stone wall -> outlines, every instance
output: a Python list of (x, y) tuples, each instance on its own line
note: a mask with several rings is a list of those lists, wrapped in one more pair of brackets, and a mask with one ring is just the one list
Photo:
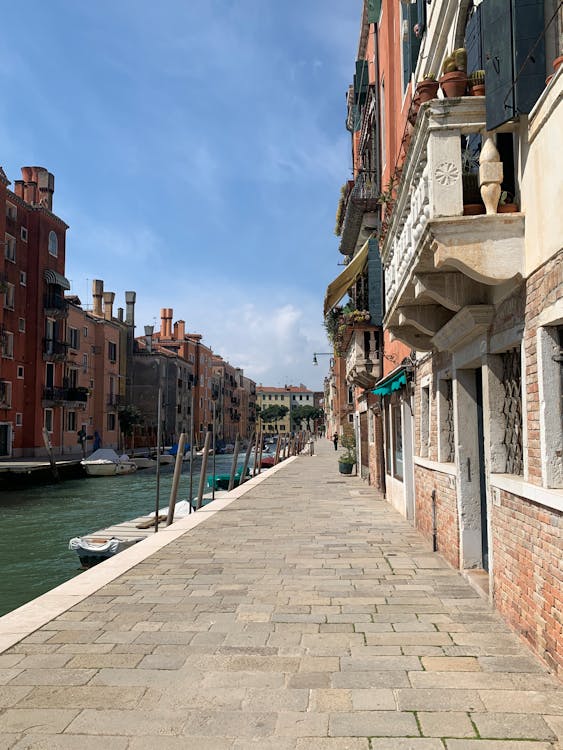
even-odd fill
[(415, 470), (415, 483), (416, 525), (426, 538), (432, 541), (433, 526), (432, 511), (432, 490), (436, 491), (437, 549), (455, 568), (459, 568), (459, 531), (457, 505), (456, 481), (455, 476), (416, 465)]
[(563, 546), (563, 514), (504, 491), (494, 489), (494, 500), (492, 510), (493, 581), (494, 603), (502, 615), (523, 637), (548, 666), (563, 677), (563, 569), (561, 561), (561, 553)]

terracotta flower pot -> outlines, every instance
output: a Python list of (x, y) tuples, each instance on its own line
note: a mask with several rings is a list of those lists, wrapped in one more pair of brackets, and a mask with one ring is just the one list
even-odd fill
[(553, 62), (553, 67), (554, 71), (557, 71), (559, 67), (563, 64), (563, 56), (558, 56)]
[(466, 216), (478, 215), (485, 214), (486, 210), (484, 204), (480, 203), (476, 203), (472, 204), (463, 204), (463, 215)]
[(420, 103), (423, 103), (431, 100), (437, 97), (439, 85), (438, 81), (427, 79), (429, 80), (424, 80), (418, 83), (416, 89), (416, 93), (419, 99)]
[(485, 84), (476, 84), (470, 87), (470, 94), (473, 96), (484, 96), (485, 94)]
[(499, 204), (497, 207), (497, 213), (514, 213), (519, 211), (518, 205), (514, 203), (507, 203), (503, 204)]
[(547, 88), (549, 85), (554, 76), (554, 74), (552, 74), (547, 77), (545, 83)]
[(444, 74), (440, 79), (439, 83), (445, 96), (448, 98), (454, 98), (464, 96), (467, 86), (467, 74), (463, 71), (456, 70), (452, 72)]

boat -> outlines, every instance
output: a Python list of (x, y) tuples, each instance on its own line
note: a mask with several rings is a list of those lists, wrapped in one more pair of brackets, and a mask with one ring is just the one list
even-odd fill
[(146, 538), (145, 536), (136, 538), (120, 539), (116, 537), (108, 537), (85, 536), (83, 537), (75, 537), (69, 540), (69, 549), (77, 552), (82, 568), (89, 568), (112, 557), (127, 548)]
[[(226, 474), (214, 475), (207, 476), (207, 484), (209, 488), (212, 488), (215, 483), (215, 489), (227, 490), (230, 482), (230, 473)], [(236, 472), (234, 476), (234, 487), (236, 487), (240, 484), (240, 480), (242, 475), (242, 466)], [(249, 470), (247, 467), (246, 476), (251, 475)]]
[(175, 462), (175, 456), (168, 453), (162, 453), (157, 457), (157, 453), (152, 453), (151, 456), (156, 465), (157, 459), (161, 466), (162, 465), (166, 465), (171, 464)]
[[(204, 454), (204, 449), (202, 449), (195, 452), (195, 456), (200, 457), (202, 457)], [(211, 447), (208, 451), (208, 455), (213, 455), (214, 451)]]
[(152, 468), (156, 466), (156, 460), (147, 455), (145, 456), (132, 456), (131, 459), (134, 462), (138, 469), (143, 469)]
[(96, 450), (86, 459), (84, 459), (80, 462), (89, 476), (110, 476), (130, 474), (137, 470), (137, 465), (125, 454), (119, 456), (113, 449), (101, 449)]

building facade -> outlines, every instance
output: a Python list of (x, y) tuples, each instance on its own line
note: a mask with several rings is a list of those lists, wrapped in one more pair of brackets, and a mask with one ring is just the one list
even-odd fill
[[(387, 498), (431, 540), (451, 564), (465, 572), (550, 668), (563, 674), (563, 577), (560, 563), (563, 522), (563, 262), (560, 170), (554, 157), (563, 123), (563, 69), (553, 71), (551, 60), (561, 55), (562, 9), (540, 1), (531, 7), (516, 0), (484, 0), (480, 3), (440, 2), (405, 4), (367, 0), (365, 4), (360, 33), (373, 57), (374, 126), (379, 135), (381, 170), (380, 228), (375, 232), (384, 271), (383, 375), (371, 390), (382, 416)], [(441, 74), (440, 87), (424, 102), (422, 80)], [(449, 74), (466, 79), (457, 95), (448, 92)], [(485, 86), (476, 96), (470, 82), (484, 78)]]

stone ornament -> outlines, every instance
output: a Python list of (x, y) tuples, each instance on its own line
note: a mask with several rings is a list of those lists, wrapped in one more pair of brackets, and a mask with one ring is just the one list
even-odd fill
[(451, 162), (443, 162), (437, 166), (435, 172), (435, 178), (437, 182), (443, 186), (449, 186), (455, 183), (459, 178), (459, 171), (456, 165)]
[(486, 209), (486, 215), (496, 214), (501, 192), (501, 185), (503, 178), (503, 165), (500, 160), (500, 156), (495, 144), (492, 134), (484, 134), (484, 141), (480, 155), (479, 180), (481, 196)]

